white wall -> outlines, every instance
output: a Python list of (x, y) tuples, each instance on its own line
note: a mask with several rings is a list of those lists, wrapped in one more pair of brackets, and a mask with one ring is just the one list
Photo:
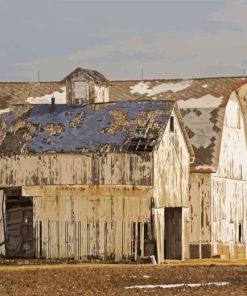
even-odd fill
[[(228, 244), (232, 245), (239, 242), (239, 233), (238, 231), (240, 222), (242, 225), (242, 232), (243, 234), (242, 241), (246, 243), (247, 236), (246, 238), (247, 202), (247, 155), (246, 136), (243, 113), (235, 93), (234, 92), (231, 96), (226, 108), (219, 161), (217, 172), (212, 175), (212, 239), (214, 246), (214, 250), (216, 253), (217, 244)], [(232, 252), (231, 256), (233, 256), (234, 248), (231, 247)]]

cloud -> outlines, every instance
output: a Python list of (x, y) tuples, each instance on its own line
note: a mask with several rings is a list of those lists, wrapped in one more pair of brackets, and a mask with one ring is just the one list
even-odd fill
[[(56, 47), (57, 55), (52, 55), (37, 59), (28, 56), (24, 62), (15, 64), (14, 69), (18, 69), (9, 72), (8, 77), (12, 79), (32, 80), (36, 80), (38, 71), (41, 73), (41, 80), (59, 80), (66, 76), (70, 71), (79, 66), (98, 70), (104, 74), (110, 79), (137, 79), (141, 77), (141, 69), (144, 68), (144, 78), (161, 78), (182, 77), (186, 78), (208, 76), (217, 76), (242, 75), (244, 68), (247, 70), (247, 61), (246, 57), (247, 47), (247, 40), (246, 36), (247, 24), (247, 19), (244, 12), (247, 11), (247, 1), (236, 0), (234, 1), (225, 1), (226, 5), (222, 5), (215, 12), (211, 13), (206, 17), (212, 24), (219, 23), (223, 24), (224, 29), (218, 29), (206, 31), (205, 29), (190, 31), (166, 31), (166, 27), (159, 26), (159, 30), (144, 31), (137, 33), (133, 28), (133, 32), (122, 34), (122, 31), (117, 31), (113, 34), (108, 30), (100, 30), (93, 33), (93, 38), (94, 42), (90, 44), (84, 40), (87, 46), (78, 46), (79, 50), (67, 49), (66, 53), (59, 51), (61, 44)], [(108, 37), (104, 41), (104, 35)]]
[(230, 32), (206, 33), (197, 32), (182, 34), (178, 33), (172, 34), (160, 34), (150, 42), (143, 38), (137, 37), (116, 41), (109, 44), (100, 44), (84, 50), (80, 50), (66, 55), (56, 56), (52, 56), (26, 63), (22, 63), (17, 65), (18, 72), (12, 72), (12, 78), (15, 74), (22, 75), (29, 80), (31, 76), (36, 79), (38, 69), (41, 73), (41, 79), (52, 80), (62, 79), (69, 72), (78, 66), (88, 68), (97, 69), (111, 79), (122, 79), (139, 78), (141, 70), (144, 67), (144, 75), (146, 78), (167, 77), (180, 77), (203, 76), (226, 75), (241, 75), (244, 67), (246, 67), (246, 59), (247, 39), (243, 39), (243, 33), (239, 31), (232, 31)]

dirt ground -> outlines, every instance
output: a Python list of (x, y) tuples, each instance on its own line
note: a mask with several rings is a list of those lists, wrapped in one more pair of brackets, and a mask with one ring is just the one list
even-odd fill
[[(211, 264), (207, 266), (195, 265), (172, 265), (168, 264), (160, 266), (144, 265), (95, 265), (76, 265), (72, 266), (68, 265), (44, 266), (6, 266), (0, 266), (0, 295), (36, 296), (57, 295), (201, 295), (215, 295), (219, 296), (238, 295), (247, 295), (247, 265), (219, 265)], [(165, 289), (161, 288), (126, 289), (126, 287), (137, 285), (159, 285), (181, 283), (189, 284), (198, 283), (207, 283), (209, 282), (229, 282), (229, 285), (219, 287), (215, 286), (185, 287)]]

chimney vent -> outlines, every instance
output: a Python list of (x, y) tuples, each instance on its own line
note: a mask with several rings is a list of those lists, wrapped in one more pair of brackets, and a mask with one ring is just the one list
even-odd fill
[(54, 94), (51, 98), (51, 104), (49, 110), (51, 112), (55, 111), (56, 107), (55, 109), (55, 99)]

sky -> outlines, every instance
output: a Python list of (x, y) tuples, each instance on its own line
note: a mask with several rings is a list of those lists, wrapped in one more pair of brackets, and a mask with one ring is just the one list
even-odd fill
[(161, 1), (151, 0), (147, 1), (139, 0), (126, 1), (84, 0), (0, 0), (0, 81), (37, 81), (39, 72), (41, 81), (54, 81), (63, 79), (66, 75), (78, 67), (98, 70), (110, 80), (125, 79), (141, 79), (142, 68), (144, 79), (157, 78), (182, 78), (224, 76), (237, 76), (247, 73), (247, 0), (165, 0)]

